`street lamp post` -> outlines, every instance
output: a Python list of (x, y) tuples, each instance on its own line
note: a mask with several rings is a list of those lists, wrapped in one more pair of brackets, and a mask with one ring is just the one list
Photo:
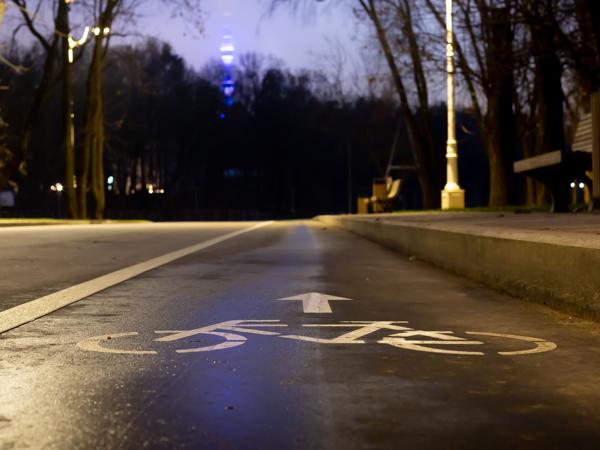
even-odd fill
[(456, 135), (455, 114), (455, 91), (454, 68), (454, 49), (453, 16), (452, 12), (453, 4), (453, 0), (446, 0), (446, 35), (447, 47), (446, 51), (447, 63), (447, 87), (448, 95), (447, 106), (448, 124), (446, 153), (447, 165), (447, 182), (441, 194), (441, 199), (442, 209), (461, 209), (465, 207), (464, 196), (464, 190), (459, 187), (458, 180), (458, 161)]
[(51, 191), (55, 192), (57, 194), (56, 201), (57, 199), (56, 204), (57, 218), (61, 218), (62, 217), (61, 210), (62, 210), (61, 205), (61, 199), (64, 188), (63, 184), (59, 183), (56, 183), (50, 187)]

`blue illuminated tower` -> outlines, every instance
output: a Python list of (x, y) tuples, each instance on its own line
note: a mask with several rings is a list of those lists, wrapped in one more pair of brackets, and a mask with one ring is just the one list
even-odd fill
[(221, 86), (226, 106), (231, 107), (234, 101), (235, 85), (233, 77), (233, 67), (235, 48), (233, 41), (233, 37), (229, 28), (226, 28), (224, 32), (220, 49), (221, 56), (221, 60), (223, 64), (223, 79)]

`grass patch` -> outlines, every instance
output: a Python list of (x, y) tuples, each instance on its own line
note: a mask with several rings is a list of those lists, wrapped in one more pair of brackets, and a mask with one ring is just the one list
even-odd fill
[(443, 210), (439, 209), (433, 210), (399, 210), (392, 212), (395, 214), (410, 214), (433, 213), (456, 213), (475, 212), (498, 213), (513, 213), (517, 214), (522, 213), (545, 212), (550, 212), (550, 206), (540, 207), (530, 207), (513, 205), (515, 206), (495, 207), (473, 207), (461, 209), (453, 209)]
[(149, 223), (152, 221), (144, 220), (104, 220), (100, 221), (96, 220), (74, 220), (66, 219), (44, 218), (0, 218), (0, 226), (41, 225), (66, 225), (89, 224), (108, 224), (131, 223)]

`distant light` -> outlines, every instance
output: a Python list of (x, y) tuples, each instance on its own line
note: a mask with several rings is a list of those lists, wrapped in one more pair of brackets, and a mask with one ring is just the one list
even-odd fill
[(58, 192), (62, 192), (64, 190), (64, 186), (60, 183), (56, 183), (55, 186), (55, 190)]
[(98, 27), (94, 27), (92, 31), (95, 36), (99, 36), (101, 32), (101, 29)]
[(220, 119), (224, 119), (225, 118), (225, 114), (223, 113), (222, 112), (219, 116)]
[(583, 182), (580, 182), (579, 184), (579, 188), (582, 189), (584, 189), (585, 185)]
[(571, 188), (575, 188), (576, 186), (575, 182), (571, 182), (570, 185)]
[(234, 60), (234, 56), (230, 54), (225, 54), (220, 57), (225, 65), (230, 65), (232, 64)]
[(237, 168), (227, 168), (229, 169), (225, 169), (223, 175), (227, 178), (235, 178), (243, 176), (243, 172), (241, 169)]
[(110, 185), (112, 185), (114, 182), (114, 178), (113, 176), (109, 176), (107, 179), (107, 183)]
[(105, 36), (109, 34), (110, 33), (110, 29), (109, 27), (105, 27), (103, 30), (103, 32)]
[(231, 53), (235, 51), (235, 46), (232, 44), (224, 44), (220, 47), (220, 51), (224, 53)]

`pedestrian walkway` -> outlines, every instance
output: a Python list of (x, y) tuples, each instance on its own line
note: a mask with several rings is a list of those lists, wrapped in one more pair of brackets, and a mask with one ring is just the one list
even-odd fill
[(323, 216), (319, 218), (322, 222), (338, 226), (385, 245), (502, 289), (526, 299), (541, 302), (567, 312), (600, 321), (600, 215), (585, 213), (552, 214), (548, 213), (481, 212), (431, 212), (369, 215)]

